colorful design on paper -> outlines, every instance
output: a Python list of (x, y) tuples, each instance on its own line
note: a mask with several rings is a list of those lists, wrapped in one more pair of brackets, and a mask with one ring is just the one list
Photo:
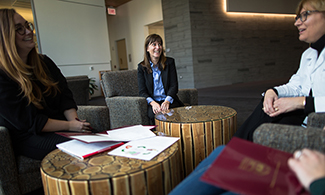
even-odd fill
[(144, 155), (150, 155), (152, 153), (157, 153), (158, 151), (157, 149), (151, 148), (147, 148), (146, 146), (142, 145), (137, 146), (133, 147), (132, 145), (127, 145), (120, 151), (127, 153), (125, 154), (129, 154), (133, 156)]

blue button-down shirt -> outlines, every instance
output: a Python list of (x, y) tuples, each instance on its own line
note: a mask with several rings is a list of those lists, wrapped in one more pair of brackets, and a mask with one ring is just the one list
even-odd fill
[(158, 66), (153, 66), (155, 65), (151, 62), (150, 62), (152, 70), (154, 87), (153, 96), (154, 97), (148, 97), (147, 100), (148, 104), (152, 102), (153, 101), (161, 101), (165, 100), (170, 102), (172, 105), (173, 101), (173, 98), (170, 96), (166, 96), (164, 89), (164, 87), (162, 81), (161, 72), (158, 68)]

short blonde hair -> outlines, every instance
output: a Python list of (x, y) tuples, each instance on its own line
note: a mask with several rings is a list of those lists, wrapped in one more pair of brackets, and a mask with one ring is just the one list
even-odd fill
[(325, 0), (301, 0), (296, 10), (296, 14), (299, 15), (301, 11), (304, 7), (307, 3), (308, 4), (314, 8), (316, 10), (323, 12), (325, 12)]

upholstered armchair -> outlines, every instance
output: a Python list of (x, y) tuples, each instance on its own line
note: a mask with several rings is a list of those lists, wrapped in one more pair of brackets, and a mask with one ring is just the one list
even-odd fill
[[(9, 133), (8, 129), (0, 126), (0, 152), (1, 156), (0, 161), (0, 194), (9, 195), (16, 195), (25, 194), (33, 191), (39, 188), (42, 188), (42, 184), (40, 170), (40, 165), (41, 161), (36, 160), (23, 156), (15, 156), (11, 142)], [(107, 106), (78, 106), (78, 117), (81, 119), (85, 119), (90, 122), (93, 128), (99, 130), (104, 130), (109, 129), (109, 121), (108, 110)]]
[(298, 149), (306, 148), (313, 149), (324, 152), (325, 154), (325, 131), (322, 129), (325, 125), (325, 113), (311, 113), (308, 117), (308, 123), (306, 128), (299, 126), (288, 125), (274, 124), (263, 124), (257, 128), (253, 136), (253, 142), (274, 148), (291, 153)]
[[(102, 89), (104, 94), (106, 103), (109, 109), (110, 121), (111, 129), (123, 126), (133, 125), (140, 124), (145, 125), (149, 125), (149, 119), (147, 115), (147, 100), (143, 97), (139, 97), (137, 75), (137, 70), (126, 70), (124, 71), (113, 71), (104, 73), (102, 77), (101, 84)], [(197, 89), (180, 89), (178, 93), (179, 99), (186, 105), (198, 105), (198, 93)]]
[(89, 99), (89, 79), (87, 75), (82, 75), (80, 76), (74, 76), (66, 77), (67, 83), (70, 90), (72, 91), (74, 99), (75, 100), (77, 105), (88, 105)]

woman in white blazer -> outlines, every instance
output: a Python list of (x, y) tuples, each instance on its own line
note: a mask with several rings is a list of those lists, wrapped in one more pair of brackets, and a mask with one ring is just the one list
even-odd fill
[[(299, 69), (292, 77), (288, 83), (284, 85), (275, 87), (266, 91), (263, 100), (245, 123), (235, 135), (248, 139), (254, 131), (253, 127), (264, 122), (284, 123), (301, 125), (309, 112), (321, 112), (325, 111), (325, 74), (325, 54), (323, 50), (325, 45), (325, 0), (302, 0), (297, 9), (297, 15), (295, 25), (298, 29), (300, 40), (311, 44), (311, 47), (303, 53)], [(324, 155), (317, 152), (304, 149), (304, 150), (295, 153), (295, 159), (291, 158), (288, 163), (290, 167), (296, 174), (302, 185), (312, 194), (325, 194), (325, 184)], [(169, 195), (179, 195), (183, 194), (200, 195), (232, 195), (236, 192), (231, 192), (209, 184), (200, 180), (201, 177), (216, 159), (225, 146), (219, 146), (205, 159), (197, 166), (195, 170), (173, 189)], [(244, 129), (248, 127), (252, 129)]]
[(296, 74), (293, 75), (288, 83), (280, 86), (275, 87), (266, 91), (263, 99), (252, 114), (236, 132), (235, 136), (252, 141), (254, 130), (263, 123), (273, 123), (297, 125), (307, 125), (307, 115), (312, 112), (325, 112), (325, 51), (323, 50), (325, 45), (325, 9), (325, 0), (302, 0), (297, 9), (297, 16), (294, 25), (298, 28), (299, 36), (299, 40), (303, 41), (310, 44), (310, 47), (302, 55), (300, 66)]

